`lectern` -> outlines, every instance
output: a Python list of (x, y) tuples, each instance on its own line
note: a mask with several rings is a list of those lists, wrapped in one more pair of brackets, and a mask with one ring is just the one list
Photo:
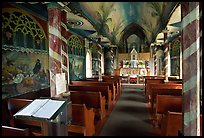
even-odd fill
[(27, 119), (36, 120), (41, 122), (41, 126), (42, 134), (45, 136), (67, 136), (68, 134), (68, 124), (71, 123), (72, 115), (71, 103), (70, 98), (65, 98), (67, 99), (61, 98), (47, 98), (43, 97), (45, 98), (36, 99), (28, 105), (19, 111), (13, 116), (20, 119)]

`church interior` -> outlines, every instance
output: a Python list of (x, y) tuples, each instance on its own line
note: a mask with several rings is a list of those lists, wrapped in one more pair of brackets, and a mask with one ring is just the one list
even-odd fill
[(202, 136), (202, 2), (2, 2), (2, 136)]

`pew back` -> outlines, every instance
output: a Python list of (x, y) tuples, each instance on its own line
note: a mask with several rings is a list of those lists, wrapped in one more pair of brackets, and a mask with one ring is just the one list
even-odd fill
[(178, 112), (182, 112), (182, 96), (178, 96), (166, 95), (157, 95), (156, 106), (156, 114), (164, 114), (168, 112), (169, 111)]
[(99, 93), (89, 92), (72, 91), (71, 90), (70, 97), (73, 104), (85, 104), (87, 108), (93, 108), (97, 110), (94, 110), (95, 114), (96, 119), (97, 118), (100, 117), (101, 121), (106, 115), (105, 104), (105, 97), (102, 97), (100, 91)]
[(182, 88), (180, 89), (176, 89), (173, 87), (174, 88), (171, 87), (167, 88), (163, 88), (159, 87), (159, 88), (152, 87), (151, 92), (150, 98), (151, 106), (151, 111), (153, 111), (154, 107), (154, 105), (157, 95), (170, 95), (181, 96), (182, 94)]
[(149, 83), (148, 86), (148, 90), (147, 95), (148, 101), (152, 102), (151, 101), (151, 95), (152, 97), (151, 90), (154, 89), (182, 89), (182, 84), (167, 83)]
[(70, 84), (77, 85), (85, 86), (83, 85), (87, 86), (85, 85), (96, 86), (109, 86), (109, 90), (110, 89), (112, 93), (112, 97), (115, 102), (116, 91), (113, 83), (109, 82), (102, 82), (88, 81), (71, 81)]
[(27, 128), (24, 129), (20, 128), (13, 127), (7, 126), (2, 126), (2, 136), (29, 136), (30, 134), (29, 129)]
[(68, 86), (70, 91), (83, 91), (81, 92), (85, 91), (96, 92), (101, 92), (101, 95), (104, 96), (105, 96), (106, 101), (108, 109), (110, 109), (112, 105), (112, 97), (110, 89), (109, 91), (109, 86), (93, 86), (85, 85), (87, 86), (74, 85), (70, 85)]

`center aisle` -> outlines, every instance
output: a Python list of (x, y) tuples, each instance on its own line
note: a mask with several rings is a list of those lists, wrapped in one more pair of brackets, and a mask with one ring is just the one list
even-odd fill
[(143, 86), (139, 85), (133, 85), (129, 84), (131, 85), (123, 85), (122, 94), (120, 98), (117, 102), (114, 108), (100, 133), (100, 136), (156, 136), (158, 135), (154, 132), (149, 120), (150, 117), (148, 112), (147, 111), (145, 98)]

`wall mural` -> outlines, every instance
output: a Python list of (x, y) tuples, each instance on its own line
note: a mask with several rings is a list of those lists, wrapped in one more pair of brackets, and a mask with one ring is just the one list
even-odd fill
[(49, 87), (48, 52), (47, 44), (47, 40), (44, 32), (42, 29), (41, 25), (37, 22), (35, 18), (28, 14), (22, 11), (15, 8), (4, 8), (2, 11), (2, 70), (2, 99), (21, 94)]
[(71, 35), (68, 39), (67, 41), (68, 43), (69, 62), (69, 77), (70, 81), (74, 80), (78, 80), (83, 79), (86, 77), (85, 62), (86, 62), (85, 59), (85, 50), (84, 45), (78, 37), (74, 35)]
[(170, 52), (171, 66), (171, 75), (179, 76), (180, 74), (179, 75), (180, 71), (180, 51), (181, 43), (179, 39), (178, 39), (174, 41), (171, 46)]
[(48, 56), (49, 55), (45, 54), (23, 53), (14, 51), (9, 51), (3, 50), (2, 53), (2, 98), (4, 98), (16, 95), (38, 90), (42, 88), (45, 88), (49, 86), (49, 79), (48, 60)]

